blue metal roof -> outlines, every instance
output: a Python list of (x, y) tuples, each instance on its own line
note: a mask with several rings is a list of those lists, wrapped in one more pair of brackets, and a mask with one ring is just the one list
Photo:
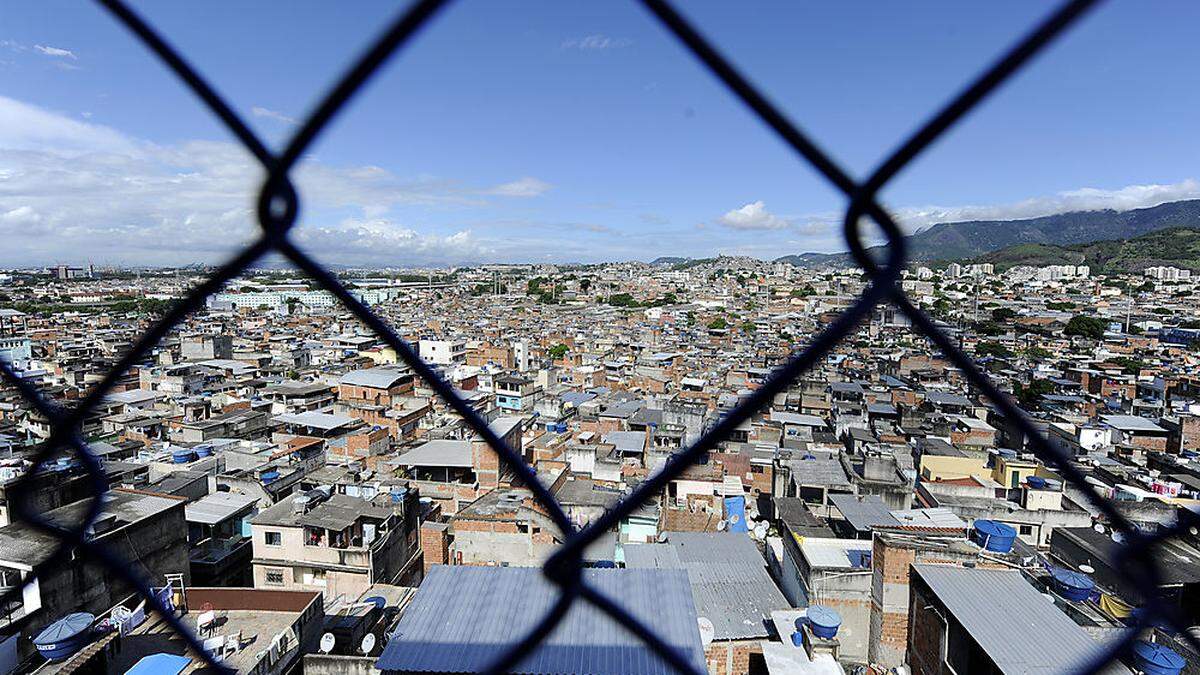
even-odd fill
[[(523, 637), (552, 606), (560, 592), (544, 577), (540, 568), (445, 566), (434, 566), (420, 587), (375, 666), (383, 671), (458, 673), (477, 672), (486, 667), (513, 642)], [(666, 674), (673, 672), (669, 665), (643, 643), (590, 604), (580, 600), (573, 605), (555, 631), (521, 663), (511, 671), (517, 673), (590, 673), (601, 675), (632, 673)], [(677, 648), (699, 671), (705, 670), (705, 660), (687, 573), (681, 570), (588, 569), (583, 572), (584, 581), (654, 628), (667, 643)]]
[(179, 675), (192, 661), (189, 657), (171, 654), (161, 653), (147, 656), (142, 658), (127, 671), (125, 675)]

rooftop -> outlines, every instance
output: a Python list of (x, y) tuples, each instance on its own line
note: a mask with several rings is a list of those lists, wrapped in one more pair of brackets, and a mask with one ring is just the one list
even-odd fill
[(624, 549), (626, 567), (636, 569), (678, 569), (687, 570), (697, 613), (714, 623), (716, 640), (763, 638), (770, 636), (767, 624), (772, 610), (788, 608), (789, 604), (767, 571), (765, 560), (752, 540), (744, 533), (725, 533), (668, 532), (665, 544), (625, 544)]
[[(499, 656), (509, 644), (525, 634), (552, 607), (560, 592), (537, 568), (449, 566), (433, 566), (375, 666), (384, 671), (478, 672)], [(578, 600), (567, 612), (559, 626), (515, 668), (515, 673), (552, 673), (585, 672), (600, 675), (674, 673), (672, 669), (647, 646), (592, 605)], [(683, 654), (700, 671), (705, 667), (696, 614), (685, 573), (671, 570), (591, 569), (583, 571), (584, 581), (654, 628), (660, 637)]]
[[(1073, 672), (1104, 652), (1104, 647), (1033, 587), (1018, 570), (967, 568), (948, 565), (914, 564), (913, 570), (929, 587), (955, 619), (1003, 673), (1032, 673)], [(1102, 672), (1129, 672), (1118, 664)]]

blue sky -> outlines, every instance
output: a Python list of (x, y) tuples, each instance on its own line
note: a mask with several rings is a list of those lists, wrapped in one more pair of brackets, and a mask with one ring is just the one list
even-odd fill
[[(328, 262), (403, 266), (478, 261), (597, 261), (724, 253), (760, 256), (844, 249), (835, 222), (845, 200), (783, 146), (637, 4), (622, 2), (515, 2), (468, 0), (452, 5), (387, 65), (322, 136), (296, 175), (305, 207), (295, 239)], [(88, 3), (7, 3), (0, 11), (0, 237), (0, 266), (68, 262), (167, 264), (219, 261), (254, 234), (253, 201), (260, 174), (230, 136), (153, 56), (102, 10)], [(961, 218), (1032, 216), (1072, 209), (1130, 208), (1199, 195), (1197, 126), (1200, 5), (1186, 2), (1105, 3), (903, 173), (883, 195), (908, 228)], [(688, 17), (852, 174), (862, 176), (908, 133), (1049, 10), (1047, 3), (764, 3), (687, 2)], [(190, 59), (270, 143), (277, 145), (395, 11), (391, 3), (157, 3), (134, 5)]]

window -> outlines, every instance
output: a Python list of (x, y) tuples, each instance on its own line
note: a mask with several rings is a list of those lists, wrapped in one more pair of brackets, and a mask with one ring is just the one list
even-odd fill
[(275, 531), (266, 531), (264, 534), (265, 544), (269, 546), (282, 546), (282, 539), (281, 532)]
[(266, 571), (265, 580), (266, 585), (279, 586), (284, 585), (284, 571), (277, 569), (270, 569)]
[(1030, 535), (1033, 533), (1033, 527), (1030, 525), (1019, 525), (1019, 534), (1023, 536)]

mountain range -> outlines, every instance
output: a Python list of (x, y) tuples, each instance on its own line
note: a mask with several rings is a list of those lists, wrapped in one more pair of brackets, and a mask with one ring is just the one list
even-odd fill
[[(991, 252), (1015, 246), (1047, 245), (1053, 247), (1066, 247), (1094, 242), (1128, 240), (1154, 231), (1172, 228), (1200, 228), (1200, 200), (1186, 200), (1161, 204), (1153, 207), (1123, 211), (1108, 210), (1071, 212), (1029, 219), (949, 222), (936, 224), (907, 237), (909, 260), (924, 262), (972, 259)], [(841, 267), (853, 264), (848, 253), (804, 253), (777, 258), (775, 262), (786, 262), (805, 267)], [(885, 253), (884, 245), (867, 249), (877, 257)]]
[(1015, 266), (1039, 266), (1069, 264), (1090, 266), (1092, 273), (1104, 274), (1125, 273), (1139, 273), (1149, 266), (1167, 265), (1200, 271), (1200, 228), (1169, 228), (1154, 231), (1128, 239), (1108, 240), (1062, 246), (1047, 244), (1022, 244), (997, 250), (969, 260), (973, 263), (992, 263), (999, 272)]

